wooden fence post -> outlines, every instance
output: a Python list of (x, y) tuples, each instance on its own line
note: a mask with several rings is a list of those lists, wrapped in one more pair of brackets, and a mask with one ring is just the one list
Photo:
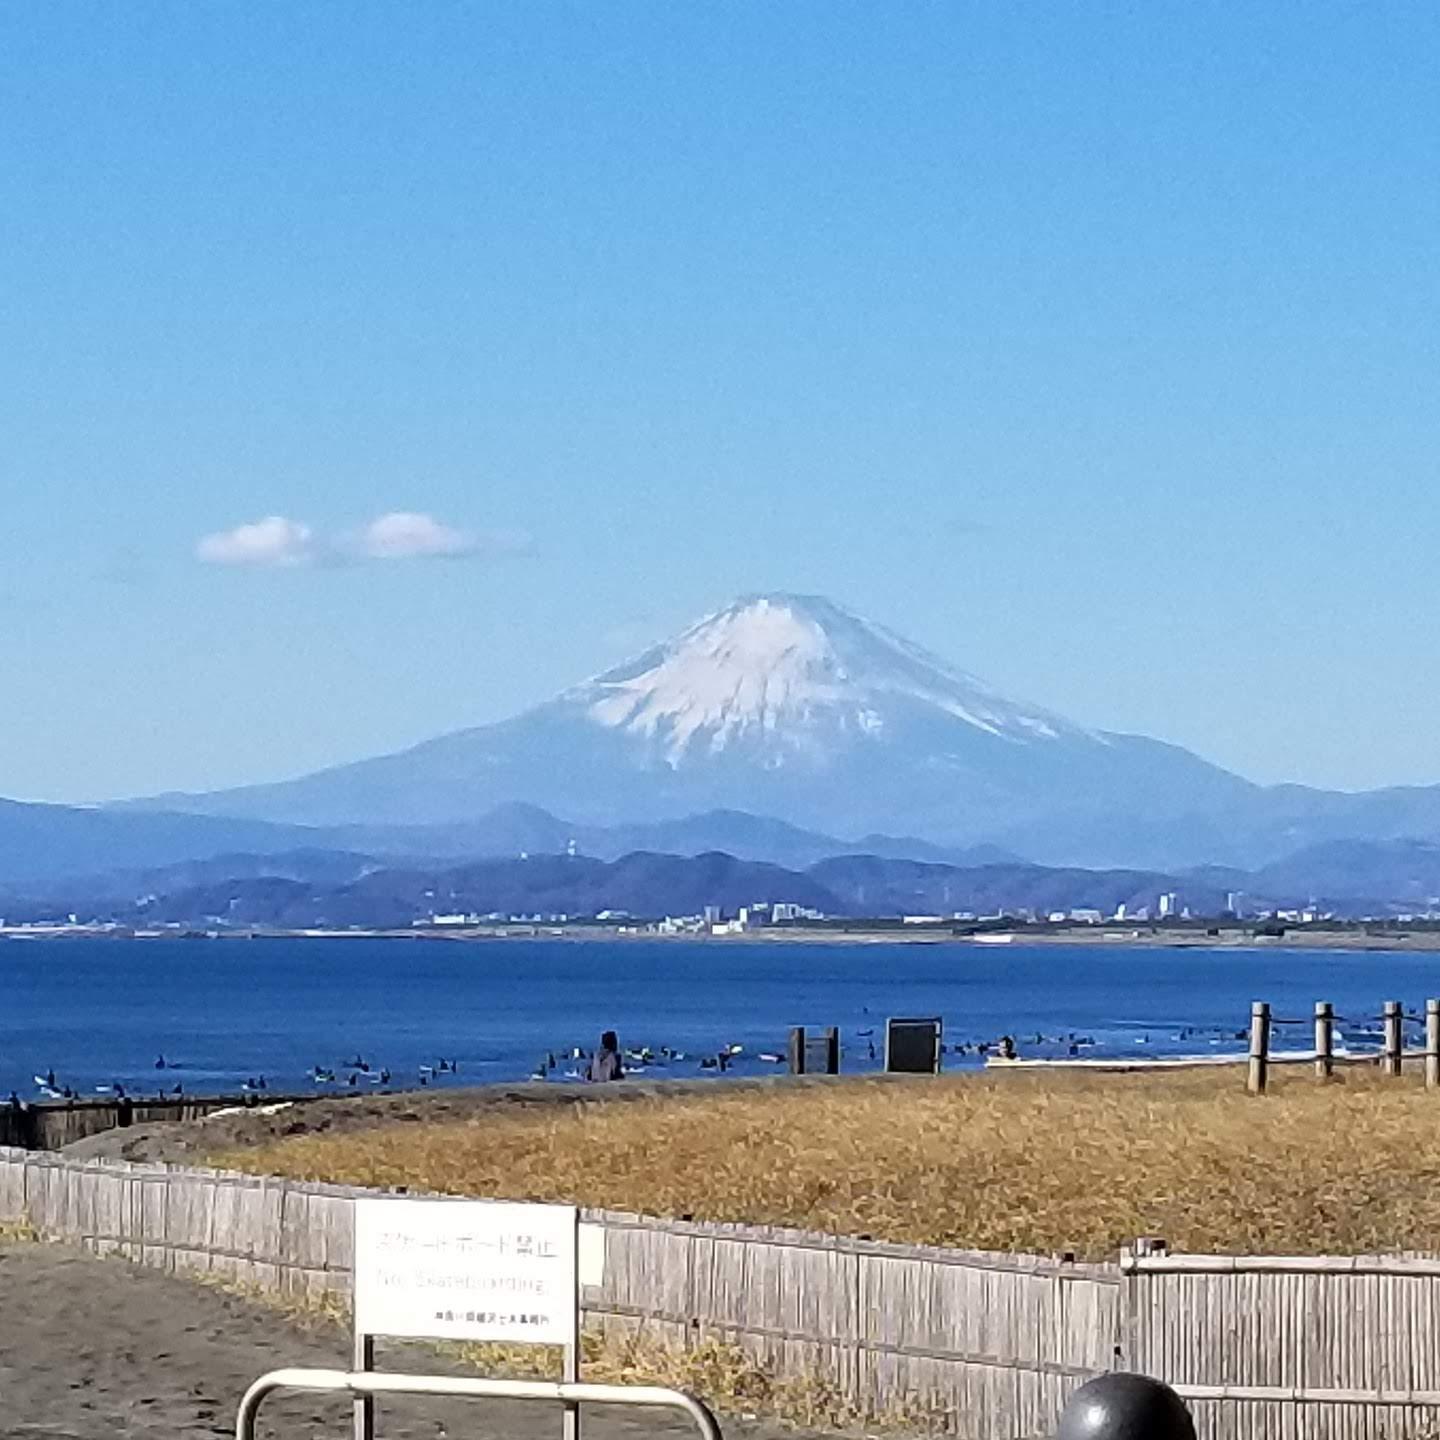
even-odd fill
[(840, 1075), (840, 1037), (838, 1027), (828, 1027), (824, 1032), (824, 1037), (826, 1057), (826, 1074), (831, 1075)]
[(1264, 1093), (1267, 1084), (1270, 1031), (1270, 1007), (1268, 1002), (1258, 1001), (1252, 1003), (1250, 1034), (1249, 1063), (1247, 1089), (1252, 1094)]
[(1386, 1076), (1396, 1077), (1402, 1074), (1403, 1036), (1403, 1017), (1401, 1003), (1396, 1000), (1384, 1001), (1383, 1014), (1384, 1035), (1383, 1044), (1382, 1071)]
[(1317, 1001), (1315, 1005), (1314, 1020), (1315, 1075), (1322, 1080), (1330, 1078), (1333, 1074), (1334, 1034), (1334, 1023), (1333, 1006), (1331, 1002)]
[(1425, 1078), (1427, 1088), (1434, 1089), (1440, 1086), (1440, 999), (1431, 998), (1426, 1000)]

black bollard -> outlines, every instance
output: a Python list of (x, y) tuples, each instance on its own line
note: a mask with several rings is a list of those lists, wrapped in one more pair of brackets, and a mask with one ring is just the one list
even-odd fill
[(1159, 1381), (1140, 1374), (1117, 1372), (1104, 1374), (1086, 1383), (1071, 1395), (1061, 1415), (1056, 1440), (1195, 1440), (1196, 1431), (1189, 1410), (1173, 1389)]

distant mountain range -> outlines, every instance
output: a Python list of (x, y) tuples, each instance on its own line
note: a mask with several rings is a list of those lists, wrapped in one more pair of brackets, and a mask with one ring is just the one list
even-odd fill
[(0, 800), (0, 894), (24, 892), (82, 878), (81, 892), (108, 894), (156, 888), (158, 873), (168, 882), (190, 867), (211, 875), (216, 859), (242, 866), (233, 875), (266, 873), (267, 856), (293, 864), (295, 856), (358, 855), (373, 869), (400, 859), (431, 863), (472, 858), (563, 852), (572, 846), (584, 855), (609, 860), (640, 849), (683, 855), (722, 850), (739, 858), (802, 867), (834, 855), (857, 853), (975, 865), (1020, 859), (994, 845), (950, 849), (915, 838), (869, 835), (851, 843), (764, 817), (724, 809), (665, 821), (611, 827), (577, 824), (530, 805), (506, 804), (468, 821), (428, 826), (299, 826), (230, 817), (124, 808), (71, 807)]
[[(9, 919), (51, 919), (69, 915), (134, 924), (397, 928), (443, 913), (588, 917), (615, 910), (640, 918), (699, 914), (710, 904), (733, 916), (741, 906), (788, 901), (833, 916), (897, 917), (908, 913), (951, 914), (958, 910), (992, 911), (1019, 906), (1041, 908), (1154, 904), (1157, 892), (1176, 887), (1172, 877), (1136, 872), (1076, 872), (1013, 864), (970, 868), (866, 856), (838, 856), (798, 871), (715, 852), (686, 857), (638, 851), (609, 862), (583, 856), (549, 855), (475, 861), (450, 867), (376, 866), (373, 857), (310, 851), (277, 857), (228, 857), (151, 874), (150, 886), (121, 895), (70, 884), (51, 897), (14, 905)], [(1218, 910), (1225, 896), (1208, 884), (1194, 887), (1193, 903)]]
[(1050, 711), (1009, 699), (902, 638), (823, 599), (779, 594), (750, 597), (700, 621), (682, 634), (514, 719), (442, 737), (411, 750), (272, 785), (79, 808), (0, 801), (0, 914), (135, 911), (137, 900), (176, 916), (352, 916), (363, 925), (422, 917), (435, 892), (470, 910), (547, 909), (585, 915), (600, 907), (663, 914), (738, 897), (794, 900), (838, 915), (1142, 904), (1173, 888), (1197, 909), (1218, 909), (1228, 889), (1290, 907), (1319, 899), (1349, 910), (1428, 909), (1440, 892), (1440, 786), (1353, 794), (1253, 784), (1182, 749), (1140, 736), (1088, 729)]
[[(427, 853), (476, 853), (473, 830), (517, 805), (566, 816), (577, 835), (648, 833), (658, 849), (692, 849), (691, 816), (739, 813), (749, 855), (799, 864), (806, 850), (786, 850), (785, 826), (819, 836), (918, 836), (902, 848), (952, 852), (982, 845), (1050, 864), (1174, 870), (1209, 864), (1254, 869), (1321, 842), (1440, 838), (1440, 785), (1355, 794), (1252, 783), (1181, 748), (1146, 737), (1087, 728), (1049, 710), (1003, 697), (974, 677), (870, 621), (819, 597), (773, 594), (746, 597), (667, 642), (510, 720), (446, 735), (398, 754), (343, 765), (285, 782), (203, 794), (166, 794), (109, 808), (110, 815), (166, 812), (284, 826), (360, 837), (382, 832), (391, 851), (397, 826)], [(760, 825), (775, 825), (773, 845), (750, 845)], [(878, 848), (849, 838), (833, 849)]]
[(1171, 892), (1197, 915), (1220, 915), (1233, 891), (1242, 891), (1248, 910), (1296, 909), (1312, 904), (1344, 916), (1384, 915), (1430, 908), (1440, 891), (1440, 845), (1411, 842), (1347, 842), (1317, 847), (1254, 873), (1209, 867), (1187, 873), (1041, 866), (1019, 862), (967, 865), (860, 854), (836, 855), (796, 869), (713, 851), (691, 856), (639, 851), (609, 861), (586, 855), (538, 853), (457, 863), (318, 849), (263, 855), (228, 855), (152, 869), (12, 889), (0, 906), (9, 921), (68, 917), (136, 924), (405, 927), (442, 913), (592, 917), (603, 911), (623, 911), (640, 919), (699, 913), (709, 904), (730, 913), (763, 902), (796, 903), (838, 918), (1068, 911), (1083, 907), (1111, 915), (1119, 905), (1155, 908), (1159, 894)]

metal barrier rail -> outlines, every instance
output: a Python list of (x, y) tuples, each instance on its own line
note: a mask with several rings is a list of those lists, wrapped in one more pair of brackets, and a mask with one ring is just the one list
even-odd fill
[(1405, 1391), (1401, 1390), (1288, 1386), (1177, 1384), (1170, 1387), (1183, 1399), (1189, 1401), (1230, 1401), (1264, 1403), (1289, 1403), (1301, 1405), (1341, 1405), (1422, 1408), (1440, 1406), (1440, 1391), (1428, 1390)]
[(662, 1387), (456, 1377), (287, 1367), (264, 1374), (251, 1385), (240, 1402), (236, 1423), (236, 1440), (254, 1440), (256, 1420), (261, 1404), (268, 1395), (279, 1390), (342, 1393), (358, 1398), (387, 1394), (404, 1394), (518, 1400), (538, 1400), (567, 1405), (603, 1404), (675, 1409), (690, 1415), (703, 1440), (723, 1440), (719, 1424), (704, 1402), (685, 1392)]

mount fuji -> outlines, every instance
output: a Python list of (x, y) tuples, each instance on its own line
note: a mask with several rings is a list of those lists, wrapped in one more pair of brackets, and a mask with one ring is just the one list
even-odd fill
[(129, 806), (308, 825), (429, 825), (464, 822), (503, 804), (534, 804), (589, 824), (657, 822), (715, 809), (744, 811), (839, 835), (906, 833), (949, 845), (998, 844), (1038, 859), (1088, 865), (1242, 860), (1226, 831), (1231, 819), (1258, 806), (1269, 792), (1181, 748), (1140, 736), (1087, 728), (1051, 711), (1004, 697), (974, 677), (887, 629), (823, 598), (780, 593), (749, 596), (697, 622), (678, 636), (509, 720), (449, 734), (397, 754), (341, 765), (294, 780), (198, 795), (168, 793)]

